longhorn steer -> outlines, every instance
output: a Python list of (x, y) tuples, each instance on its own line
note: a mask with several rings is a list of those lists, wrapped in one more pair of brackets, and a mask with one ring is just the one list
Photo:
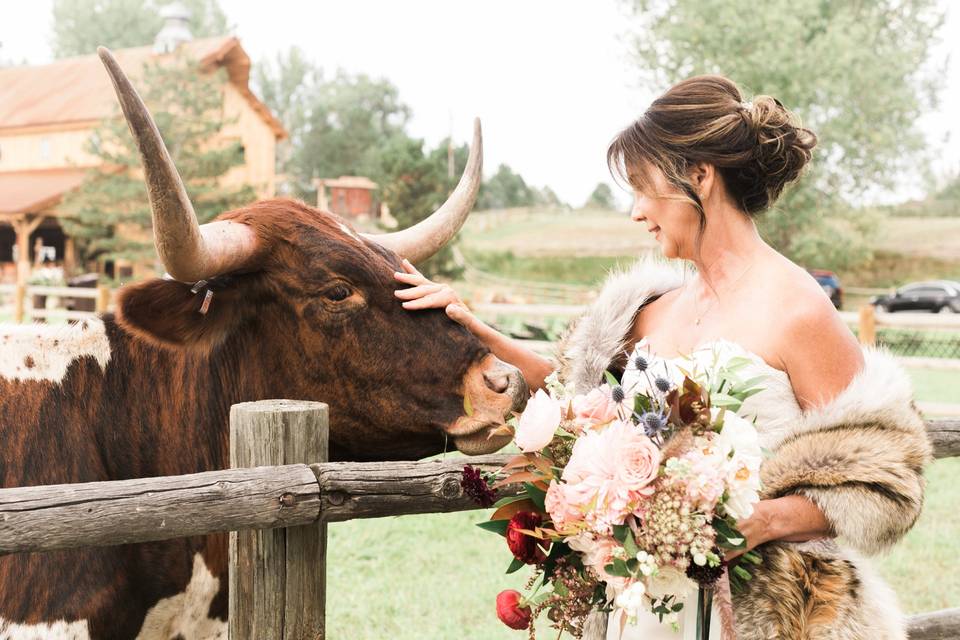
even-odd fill
[[(398, 253), (419, 261), (443, 245), (461, 226), (474, 201), (480, 178), (481, 142), (477, 125), (469, 163), (454, 193), (437, 213), (411, 229), (376, 237), (360, 236), (337, 217), (292, 200), (267, 200), (223, 215), (215, 222), (199, 227), (183, 186), (150, 115), (108, 51), (100, 51), (140, 150), (153, 213), (157, 250), (172, 279), (155, 279), (120, 290), (117, 313), (66, 328), (0, 329), (0, 482), (4, 487), (83, 482), (199, 472), (228, 466), (228, 407), (237, 402), (280, 397), (327, 401), (331, 410), (331, 460), (413, 459), (442, 451), (449, 443), (468, 453), (485, 453), (505, 445), (503, 436), (488, 438), (490, 428), (519, 406), (526, 392), (519, 372), (496, 359), (474, 337), (439, 311), (407, 313), (395, 298), (393, 272), (400, 269)], [(174, 541), (0, 557), (0, 639), (193, 639), (226, 637), (226, 535)], [(464, 415), (464, 396), (470, 397), (471, 415)]]

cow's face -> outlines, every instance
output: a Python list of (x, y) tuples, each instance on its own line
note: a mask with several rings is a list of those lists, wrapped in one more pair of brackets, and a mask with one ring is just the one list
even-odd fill
[[(333, 412), (331, 442), (338, 458), (415, 458), (442, 450), (450, 443), (469, 454), (492, 451), (506, 443), (506, 436), (489, 437), (491, 429), (522, 403), (526, 392), (519, 372), (494, 358), (477, 340), (438, 311), (409, 313), (395, 299), (392, 273), (400, 267), (398, 253), (414, 262), (427, 258), (455, 235), (473, 206), (481, 179), (482, 143), (478, 121), (464, 175), (444, 206), (413, 228), (380, 236), (362, 237), (333, 216), (290, 200), (265, 201), (224, 215), (215, 223), (199, 226), (183, 184), (148, 110), (110, 52), (99, 49), (141, 156), (152, 212), (156, 249), (171, 278), (131, 287), (120, 296), (118, 321), (131, 332), (169, 348), (206, 351), (219, 363), (232, 356), (236, 367), (259, 367), (257, 377), (241, 371), (215, 371), (215, 375), (244, 379), (250, 395), (301, 397), (329, 402)], [(207, 290), (213, 291), (214, 303), (206, 304)]]
[(245, 365), (265, 372), (277, 395), (302, 397), (327, 402), (331, 408), (331, 442), (338, 458), (415, 458), (453, 448), (472, 454), (496, 451), (510, 439), (489, 433), (523, 403), (527, 390), (517, 369), (498, 360), (473, 336), (439, 310), (415, 312), (404, 310), (395, 294), (394, 272), (400, 269), (400, 259), (394, 253), (361, 236), (336, 217), (291, 200), (269, 200), (220, 217), (253, 228), (264, 251), (258, 271), (212, 280), (213, 297), (205, 313), (200, 313), (206, 289), (193, 293), (191, 285), (160, 279), (126, 288), (120, 295), (118, 320), (130, 331), (169, 348), (213, 352), (217, 350), (251, 350)]

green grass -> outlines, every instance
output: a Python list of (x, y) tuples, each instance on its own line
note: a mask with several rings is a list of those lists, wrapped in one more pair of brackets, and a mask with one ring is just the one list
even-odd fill
[[(412, 640), (485, 639), (518, 639), (525, 636), (504, 627), (495, 616), (494, 601), (499, 590), (521, 587), (528, 575), (525, 569), (511, 575), (503, 575), (510, 557), (502, 538), (473, 526), (490, 512), (477, 511), (344, 522), (330, 525), (328, 560), (328, 633), (332, 638)], [(927, 472), (928, 486), (925, 510), (918, 524), (889, 555), (873, 560), (881, 575), (894, 587), (905, 611), (913, 613), (960, 605), (960, 576), (954, 569), (960, 549), (960, 512), (956, 508), (956, 489), (960, 484), (960, 458), (937, 461)], [(960, 373), (911, 369), (919, 400), (956, 403)], [(541, 626), (542, 638), (555, 638), (545, 621)]]

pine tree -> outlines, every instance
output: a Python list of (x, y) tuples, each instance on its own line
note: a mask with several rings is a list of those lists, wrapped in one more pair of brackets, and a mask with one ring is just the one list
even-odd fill
[[(141, 95), (154, 117), (183, 180), (200, 222), (206, 222), (222, 212), (251, 202), (257, 197), (252, 186), (226, 187), (219, 181), (230, 169), (243, 163), (244, 151), (239, 141), (224, 141), (217, 138), (227, 121), (223, 113), (223, 85), (226, 81), (225, 72), (203, 73), (193, 61), (180, 57), (172, 61), (147, 63), (137, 84)], [(81, 256), (86, 259), (123, 259), (137, 262), (153, 258), (151, 213), (145, 185), (142, 179), (140, 157), (118, 106), (116, 115), (101, 124), (88, 142), (88, 151), (102, 161), (78, 189), (66, 196), (63, 205), (68, 216), (63, 219), (64, 230), (76, 239)]]

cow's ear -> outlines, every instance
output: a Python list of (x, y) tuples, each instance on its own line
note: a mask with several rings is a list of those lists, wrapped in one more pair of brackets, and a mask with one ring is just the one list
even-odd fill
[(193, 285), (162, 279), (154, 279), (125, 287), (119, 292), (116, 317), (120, 325), (132, 333), (153, 342), (167, 346), (209, 349), (220, 343), (242, 320), (237, 287), (220, 279)]

